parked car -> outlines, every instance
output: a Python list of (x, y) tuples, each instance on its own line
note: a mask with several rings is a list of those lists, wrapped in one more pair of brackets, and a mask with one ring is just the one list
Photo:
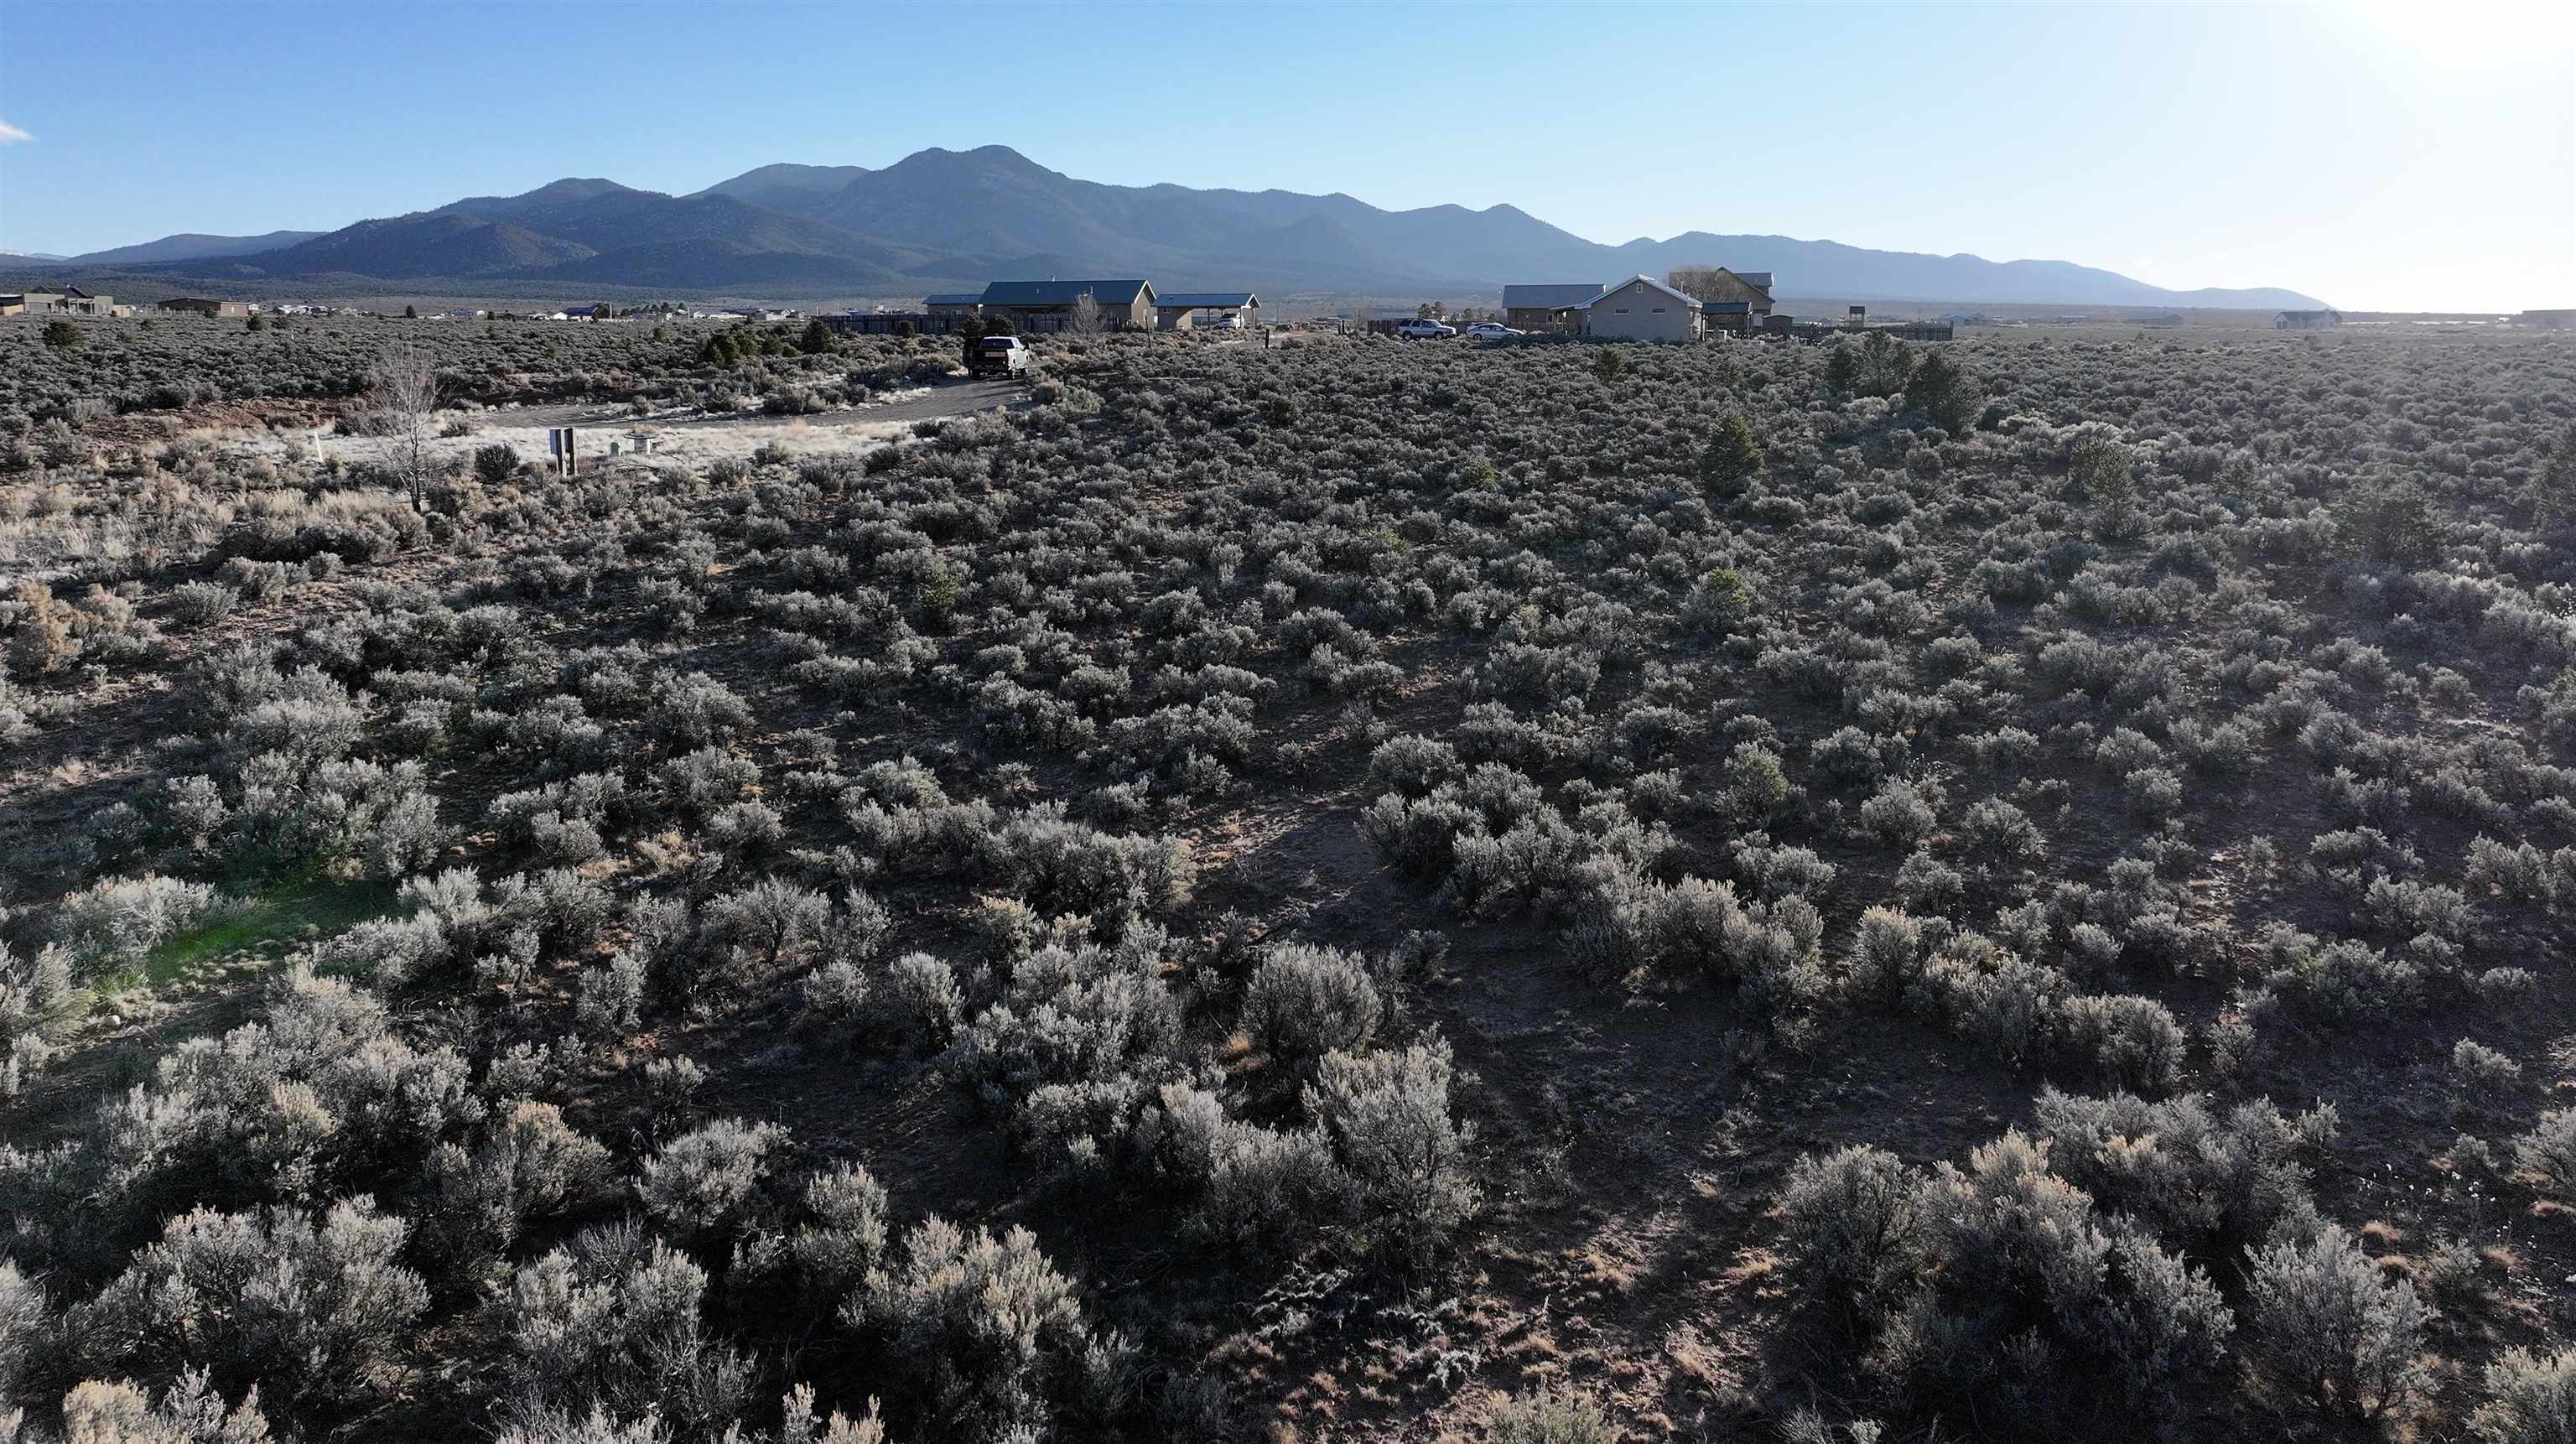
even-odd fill
[(1524, 332), (1496, 322), (1475, 322), (1466, 327), (1465, 335), (1473, 339), (1501, 339), (1522, 336)]
[(1228, 314), (1209, 319), (1198, 324), (1200, 329), (1209, 330), (1243, 330), (1243, 322), (1238, 315)]
[(997, 375), (1008, 377), (1026, 370), (1031, 363), (1029, 350), (1017, 335), (985, 336), (976, 342), (968, 358), (967, 369), (970, 377)]
[(1410, 339), (1453, 338), (1459, 334), (1456, 329), (1436, 320), (1419, 319), (1403, 324), (1397, 328), (1397, 335)]

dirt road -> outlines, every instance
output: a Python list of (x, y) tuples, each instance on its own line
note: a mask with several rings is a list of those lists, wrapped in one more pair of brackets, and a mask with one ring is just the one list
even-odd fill
[[(773, 416), (754, 411), (728, 415), (637, 418), (622, 408), (589, 404), (506, 408), (472, 414), (468, 433), (438, 438), (430, 450), (442, 459), (492, 445), (508, 445), (528, 461), (542, 463), (549, 454), (549, 429), (569, 426), (581, 431), (579, 443), (584, 460), (605, 456), (612, 445), (624, 445), (630, 429), (641, 426), (655, 433), (654, 455), (682, 465), (703, 466), (724, 458), (747, 459), (766, 444), (800, 455), (850, 454), (901, 441), (913, 424), (1031, 405), (1025, 381), (959, 380), (900, 392), (881, 403), (798, 416)], [(316, 434), (291, 440), (279, 433), (262, 433), (254, 444), (307, 447), (315, 454), (352, 462), (385, 463), (392, 444), (383, 438)]]
[(589, 404), (511, 408), (483, 413), (485, 420), (511, 428), (576, 426), (623, 427), (644, 424), (662, 432), (753, 426), (778, 426), (792, 421), (815, 427), (902, 425), (1028, 404), (1026, 381), (984, 379), (956, 380), (896, 392), (889, 401), (792, 417), (770, 416), (754, 410), (728, 415), (705, 415), (638, 420), (622, 408)]

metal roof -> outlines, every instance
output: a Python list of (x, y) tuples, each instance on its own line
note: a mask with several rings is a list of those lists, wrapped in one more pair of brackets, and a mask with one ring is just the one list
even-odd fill
[(1766, 271), (1743, 271), (1731, 273), (1747, 284), (1768, 291), (1773, 284), (1773, 273)]
[(1693, 310), (1702, 307), (1699, 301), (1665, 283), (1641, 273), (1603, 288), (1600, 294), (1582, 302), (1581, 306), (1586, 308), (1616, 291), (1623, 290), (1634, 284), (1642, 283), (1653, 290), (1673, 299), (1683, 302)]
[(966, 293), (964, 294), (945, 294), (931, 295), (925, 298), (924, 304), (929, 306), (948, 305), (976, 305), (982, 302), (982, 293)]
[(1163, 308), (1219, 308), (1236, 309), (1259, 306), (1257, 298), (1252, 292), (1234, 293), (1182, 293), (1159, 296), (1156, 303)]
[(1071, 306), (1082, 294), (1089, 293), (1097, 303), (1106, 306), (1131, 306), (1140, 293), (1151, 295), (1151, 286), (1142, 279), (1108, 280), (998, 281), (990, 283), (980, 297), (981, 304), (990, 306)]
[(1505, 285), (1503, 292), (1503, 308), (1508, 309), (1570, 309), (1582, 307), (1606, 288), (1597, 283)]

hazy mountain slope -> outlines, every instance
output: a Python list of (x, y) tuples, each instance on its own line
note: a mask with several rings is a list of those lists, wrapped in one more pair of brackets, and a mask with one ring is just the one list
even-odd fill
[(311, 231), (281, 230), (253, 236), (227, 236), (197, 233), (178, 233), (143, 243), (84, 254), (70, 258), (77, 263), (95, 265), (129, 264), (251, 255), (291, 246), (326, 233)]
[(441, 208), (440, 214), (463, 213), (506, 222), (606, 253), (633, 246), (683, 242), (722, 242), (739, 254), (782, 253), (848, 257), (887, 267), (916, 262), (923, 256), (822, 222), (755, 205), (729, 195), (672, 196), (600, 182), (566, 180), (514, 198), (480, 198)]
[[(2030, 303), (2202, 305), (2267, 308), (2316, 306), (2321, 303), (2286, 289), (2180, 292), (2159, 288), (2113, 272), (2062, 261), (2032, 260), (1997, 262), (1966, 254), (1945, 256), (1873, 250), (1827, 241), (1806, 241), (1775, 235), (1717, 235), (1694, 231), (1662, 241), (1642, 239), (1611, 249), (1618, 274), (1641, 272), (1659, 275), (1679, 265), (1721, 263), (1743, 270), (1773, 270), (1781, 294), (1868, 298), (1951, 299)], [(2223, 296), (2231, 299), (2191, 300), (2189, 296)]]
[[(928, 282), (966, 288), (990, 278), (1062, 275), (1145, 276), (1164, 289), (1247, 288), (1344, 294), (1491, 296), (1509, 282), (1603, 281), (1697, 263), (1774, 272), (1777, 296), (2090, 305), (2297, 307), (2321, 304), (2286, 289), (2174, 291), (2071, 262), (1879, 251), (1828, 241), (1699, 232), (1610, 246), (1592, 243), (1509, 205), (1384, 210), (1345, 195), (1101, 184), (1054, 172), (1003, 145), (960, 151), (925, 149), (885, 168), (783, 164), (759, 167), (684, 197), (634, 189), (603, 178), (567, 178), (519, 195), (470, 197), (419, 215), (373, 220), (255, 254), (233, 276), (485, 277), (710, 291), (812, 287), (815, 295), (903, 294)], [(249, 242), (260, 238), (174, 237), (81, 260), (103, 266), (247, 253), (136, 254), (186, 241)]]
[(1128, 232), (1086, 190), (1087, 185), (1044, 170), (1005, 147), (994, 146), (964, 153), (927, 149), (884, 169), (859, 176), (814, 214), (852, 231), (941, 250), (1052, 251), (1077, 256), (1170, 253), (1175, 247)]
[(696, 196), (725, 195), (799, 215), (811, 213), (803, 202), (831, 196), (868, 172), (864, 166), (820, 166), (782, 163), (763, 166), (692, 193)]
[(515, 196), (476, 196), (414, 215), (370, 220), (244, 260), (252, 273), (282, 278), (341, 275), (394, 279), (504, 277), (657, 288), (718, 289), (735, 285), (804, 285), (840, 290), (910, 286), (904, 272), (931, 256), (720, 194), (678, 198), (598, 179), (570, 178)]
[(635, 190), (604, 178), (578, 178), (566, 177), (517, 195), (469, 197), (432, 210), (428, 214), (461, 213), (492, 219), (521, 220), (527, 216), (609, 196), (652, 194)]
[(1452, 204), (1389, 212), (1346, 196), (1102, 185), (1052, 172), (1005, 146), (968, 151), (924, 150), (884, 170), (862, 172), (836, 193), (802, 190), (792, 203), (847, 228), (931, 249), (1005, 255), (1042, 252), (1090, 263), (1110, 273), (1159, 275), (1229, 255), (1291, 263), (1288, 283), (1314, 285), (1409, 283), (1490, 288), (1520, 280), (1604, 280), (1640, 271), (1659, 275), (1676, 265), (1707, 262), (1776, 273), (1784, 295), (1954, 299), (2079, 304), (2203, 304), (2266, 307), (2319, 304), (2289, 290), (2178, 293), (2095, 268), (2054, 261), (1993, 262), (1977, 257), (1875, 251), (1831, 242), (1693, 232), (1614, 247), (1589, 242), (1507, 204), (1476, 211)]
[(851, 292), (875, 288), (910, 289), (910, 279), (893, 268), (846, 256), (796, 251), (759, 250), (722, 238), (690, 238), (656, 241), (607, 251), (548, 270), (548, 278), (679, 291), (713, 290), (733, 286), (812, 286), (818, 292)]
[(263, 273), (280, 276), (335, 272), (390, 278), (431, 276), (460, 277), (521, 273), (546, 269), (595, 254), (594, 248), (544, 235), (513, 224), (453, 212), (371, 220), (254, 258)]

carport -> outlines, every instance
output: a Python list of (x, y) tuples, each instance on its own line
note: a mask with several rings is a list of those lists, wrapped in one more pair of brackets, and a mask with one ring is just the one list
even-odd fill
[(1260, 303), (1254, 293), (1201, 293), (1157, 296), (1157, 325), (1160, 330), (1192, 329), (1196, 313), (1205, 311), (1240, 317), (1243, 326), (1248, 330), (1255, 324)]

